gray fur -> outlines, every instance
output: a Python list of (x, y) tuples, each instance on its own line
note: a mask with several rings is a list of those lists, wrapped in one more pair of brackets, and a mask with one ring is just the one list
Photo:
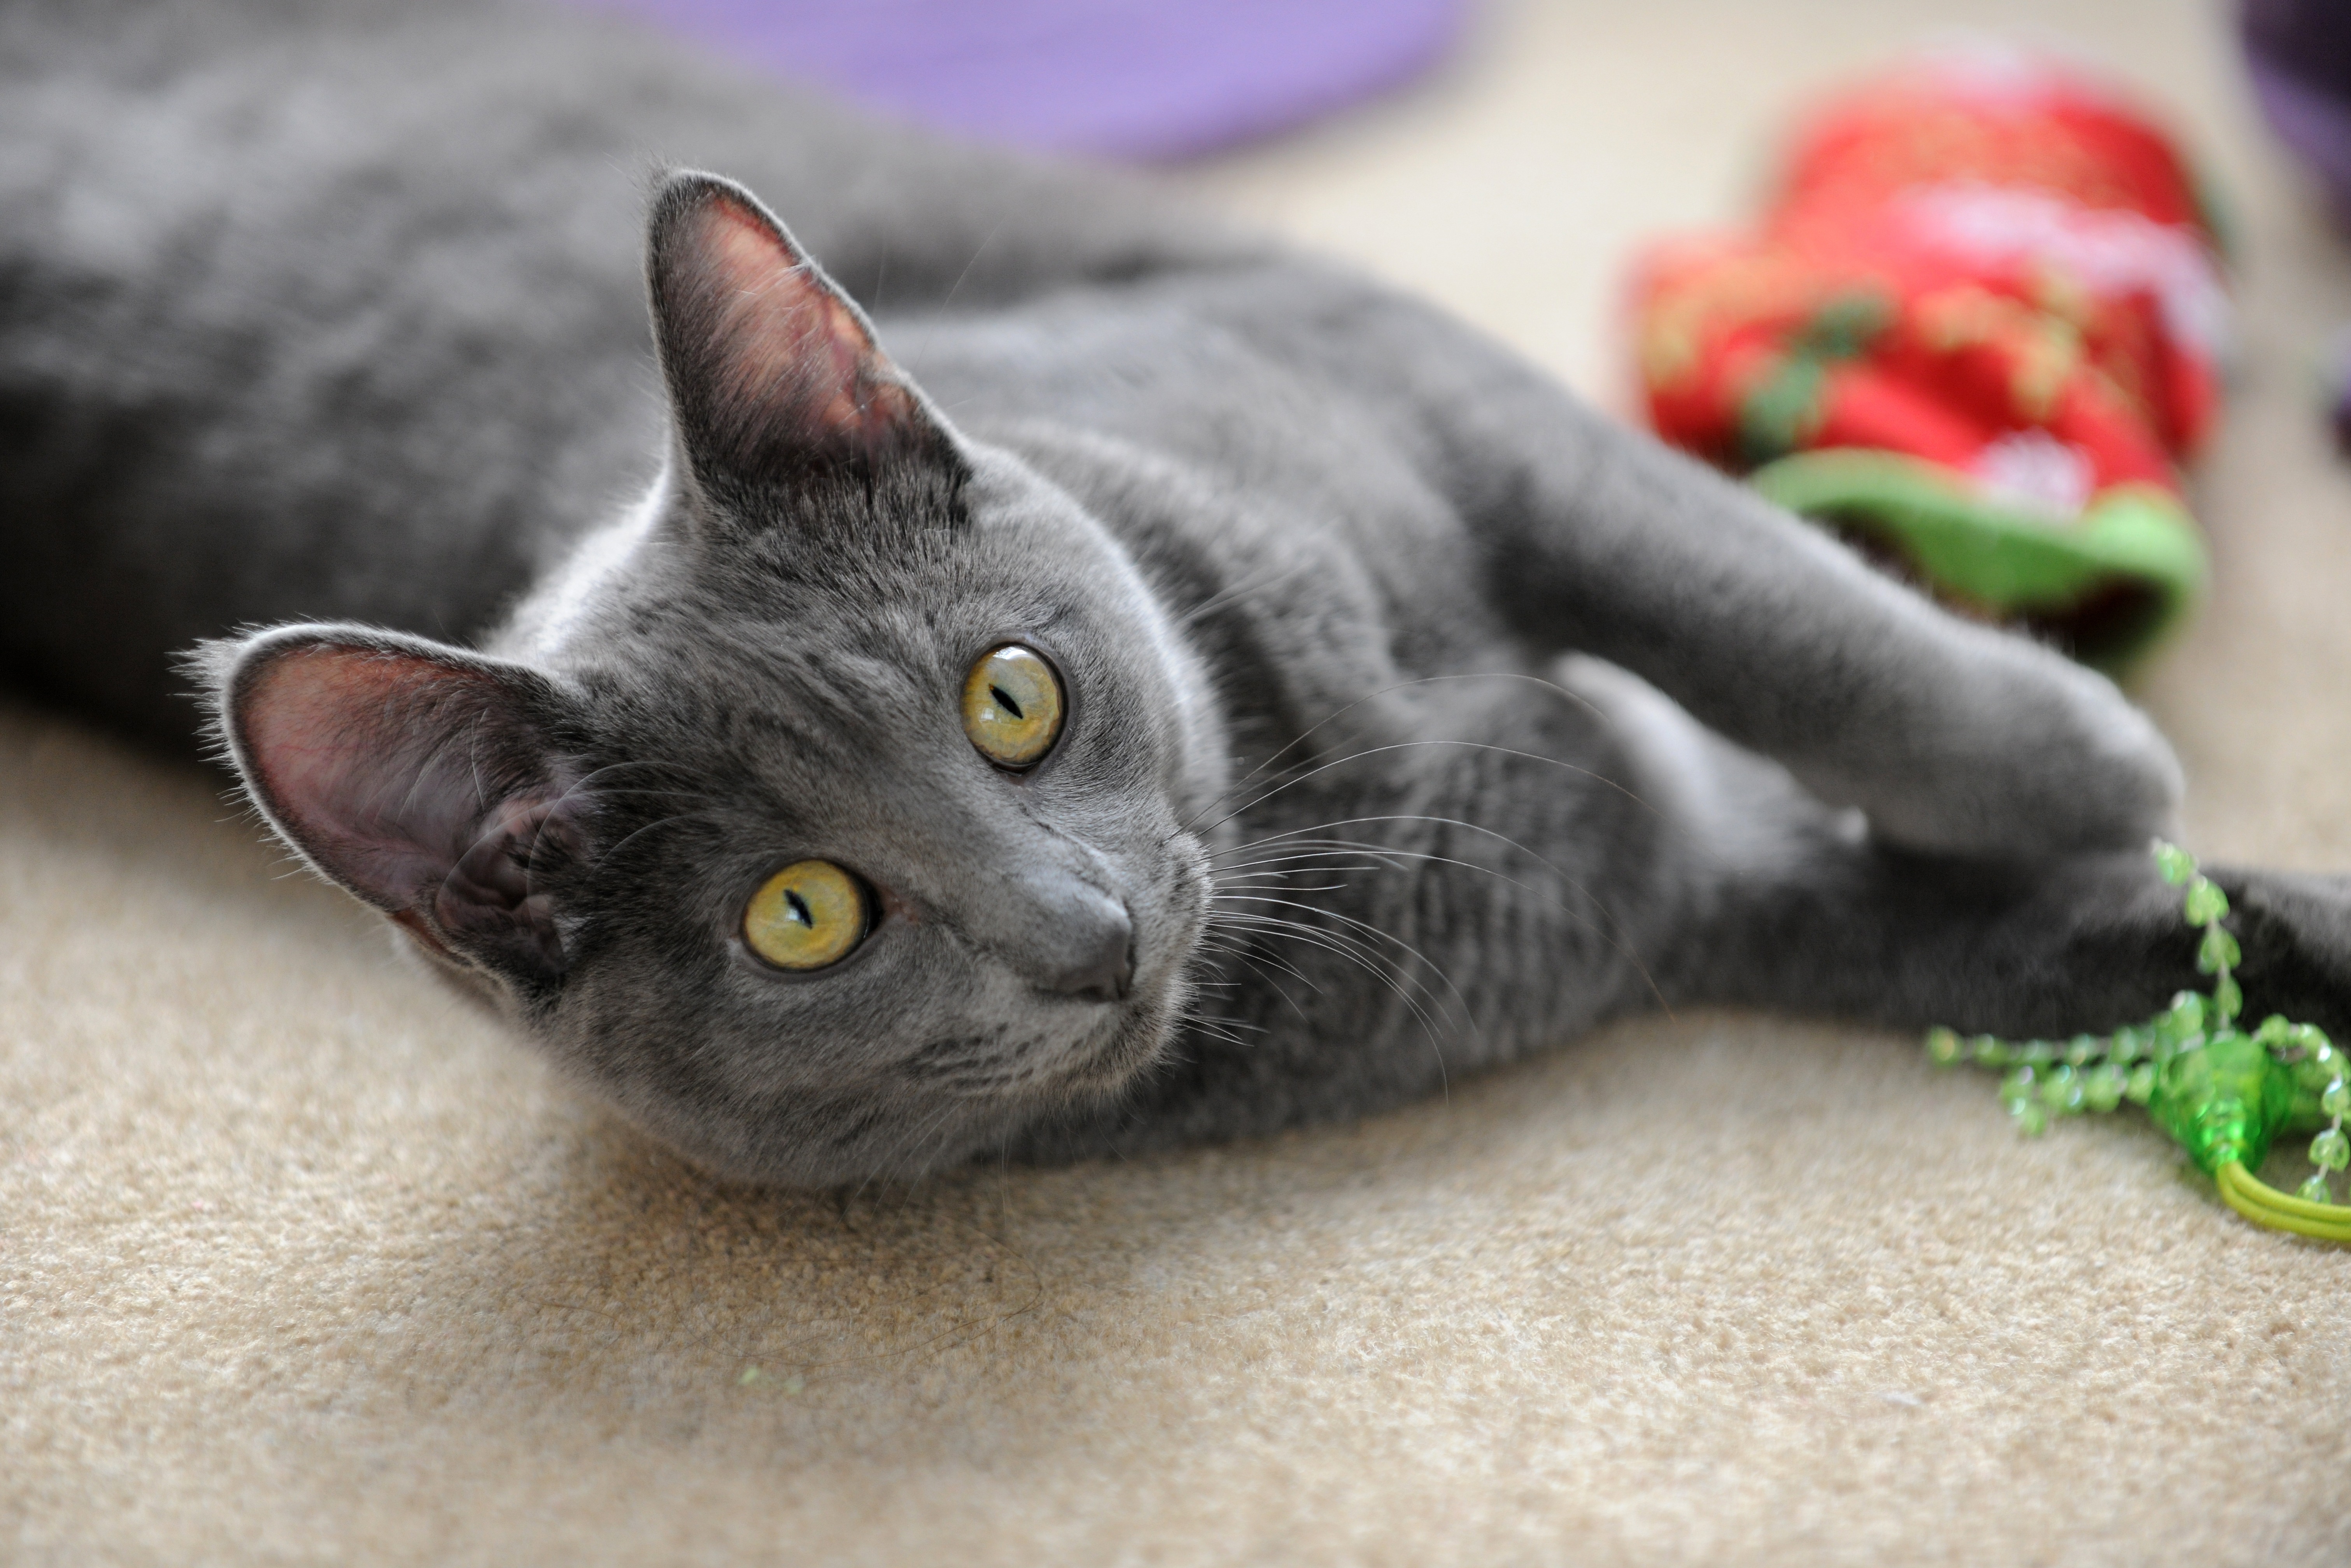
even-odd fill
[[(197, 667), (255, 803), (298, 853), (384, 912), (445, 973), (661, 1137), (729, 1175), (802, 1184), (909, 1176), (993, 1151), (1053, 1158), (1362, 1114), (1658, 1001), (1753, 1004), (2031, 1032), (2113, 1024), (2194, 980), (2190, 946), (2140, 851), (2175, 812), (2180, 776), (2161, 738), (2107, 684), (2037, 647), (1943, 615), (1736, 486), (1601, 419), (1503, 350), (1420, 303), (1111, 183), (883, 129), (625, 30), (504, 4), (20, 0), (0, 18), (0, 652), (17, 678), (165, 742), (193, 730), (170, 655), (211, 638)], [(857, 362), (851, 396), (742, 376), (693, 214), (749, 195), (695, 176), (657, 181), (652, 204), (656, 359), (643, 327), (644, 171), (663, 161), (721, 170), (762, 196), (860, 307), (836, 313)], [(2233, 874), (2252, 1004), (2351, 1023), (2351, 898), (2339, 882)], [(884, 919), (836, 969), (780, 977), (741, 951), (742, 903), (768, 870), (810, 854), (852, 865), (882, 891)], [(1008, 636), (1046, 651), (1071, 693), (1067, 736), (1033, 774), (994, 770), (963, 738), (955, 705), (970, 659)], [(1123, 995), (1070, 978), (1123, 929), (1133, 942)]]

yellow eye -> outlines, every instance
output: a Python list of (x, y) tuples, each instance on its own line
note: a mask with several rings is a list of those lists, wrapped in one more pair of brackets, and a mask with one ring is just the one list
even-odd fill
[(818, 969), (847, 957), (867, 934), (868, 914), (865, 894), (856, 879), (840, 867), (825, 861), (812, 860), (794, 863), (773, 874), (755, 894), (746, 909), (743, 930), (746, 942), (762, 959), (783, 968), (800, 970)]
[(967, 677), (962, 698), (963, 720), (967, 736), (983, 755), (1005, 768), (1023, 768), (1044, 758), (1057, 741), (1064, 720), (1061, 684), (1051, 666), (1038, 653), (1019, 644), (1008, 644), (991, 651), (977, 662)]

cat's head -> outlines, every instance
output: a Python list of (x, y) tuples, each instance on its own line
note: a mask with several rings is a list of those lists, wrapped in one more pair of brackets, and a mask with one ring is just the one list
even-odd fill
[(347, 625), (281, 626), (207, 651), (222, 738), (259, 810), (313, 868), (386, 914), (417, 947), (662, 1137), (723, 1174), (812, 1185), (915, 1173), (994, 1148), (1031, 1124), (1119, 1096), (1162, 1056), (1182, 1008), (1208, 889), (1200, 821), (1222, 787), (1223, 749), (1198, 669), (1124, 555), (1083, 508), (1010, 455), (961, 437), (875, 344), (868, 323), (747, 191), (707, 175), (674, 174), (653, 201), (648, 275), (674, 438), (664, 479), (632, 517), (595, 537), (521, 612), (492, 655)]

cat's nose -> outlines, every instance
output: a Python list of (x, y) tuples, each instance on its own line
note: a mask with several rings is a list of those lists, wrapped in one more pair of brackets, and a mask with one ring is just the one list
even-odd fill
[(1085, 911), (1085, 919), (1071, 921), (1060, 958), (1040, 978), (1044, 988), (1065, 995), (1104, 1002), (1124, 999), (1131, 987), (1133, 931), (1131, 916), (1121, 904), (1103, 898)]

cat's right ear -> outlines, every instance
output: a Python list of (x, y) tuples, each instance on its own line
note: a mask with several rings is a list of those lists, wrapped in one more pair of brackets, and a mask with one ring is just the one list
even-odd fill
[(554, 884), (584, 851), (584, 805), (559, 741), (569, 703), (548, 679), (528, 669), (414, 638), (353, 626), (287, 626), (198, 650), (194, 665), (211, 686), (219, 735), (251, 799), (279, 836), (319, 873), (383, 912), (434, 956), (532, 990), (553, 987), (569, 965)]
[(799, 247), (777, 218), (746, 188), (711, 174), (681, 170), (668, 174), (653, 196), (646, 273), (659, 355), (685, 460), (704, 484), (794, 483), (816, 475), (846, 473), (868, 478), (881, 466), (898, 462), (951, 459), (952, 444), (940, 420), (908, 378), (881, 350), (862, 312)]

